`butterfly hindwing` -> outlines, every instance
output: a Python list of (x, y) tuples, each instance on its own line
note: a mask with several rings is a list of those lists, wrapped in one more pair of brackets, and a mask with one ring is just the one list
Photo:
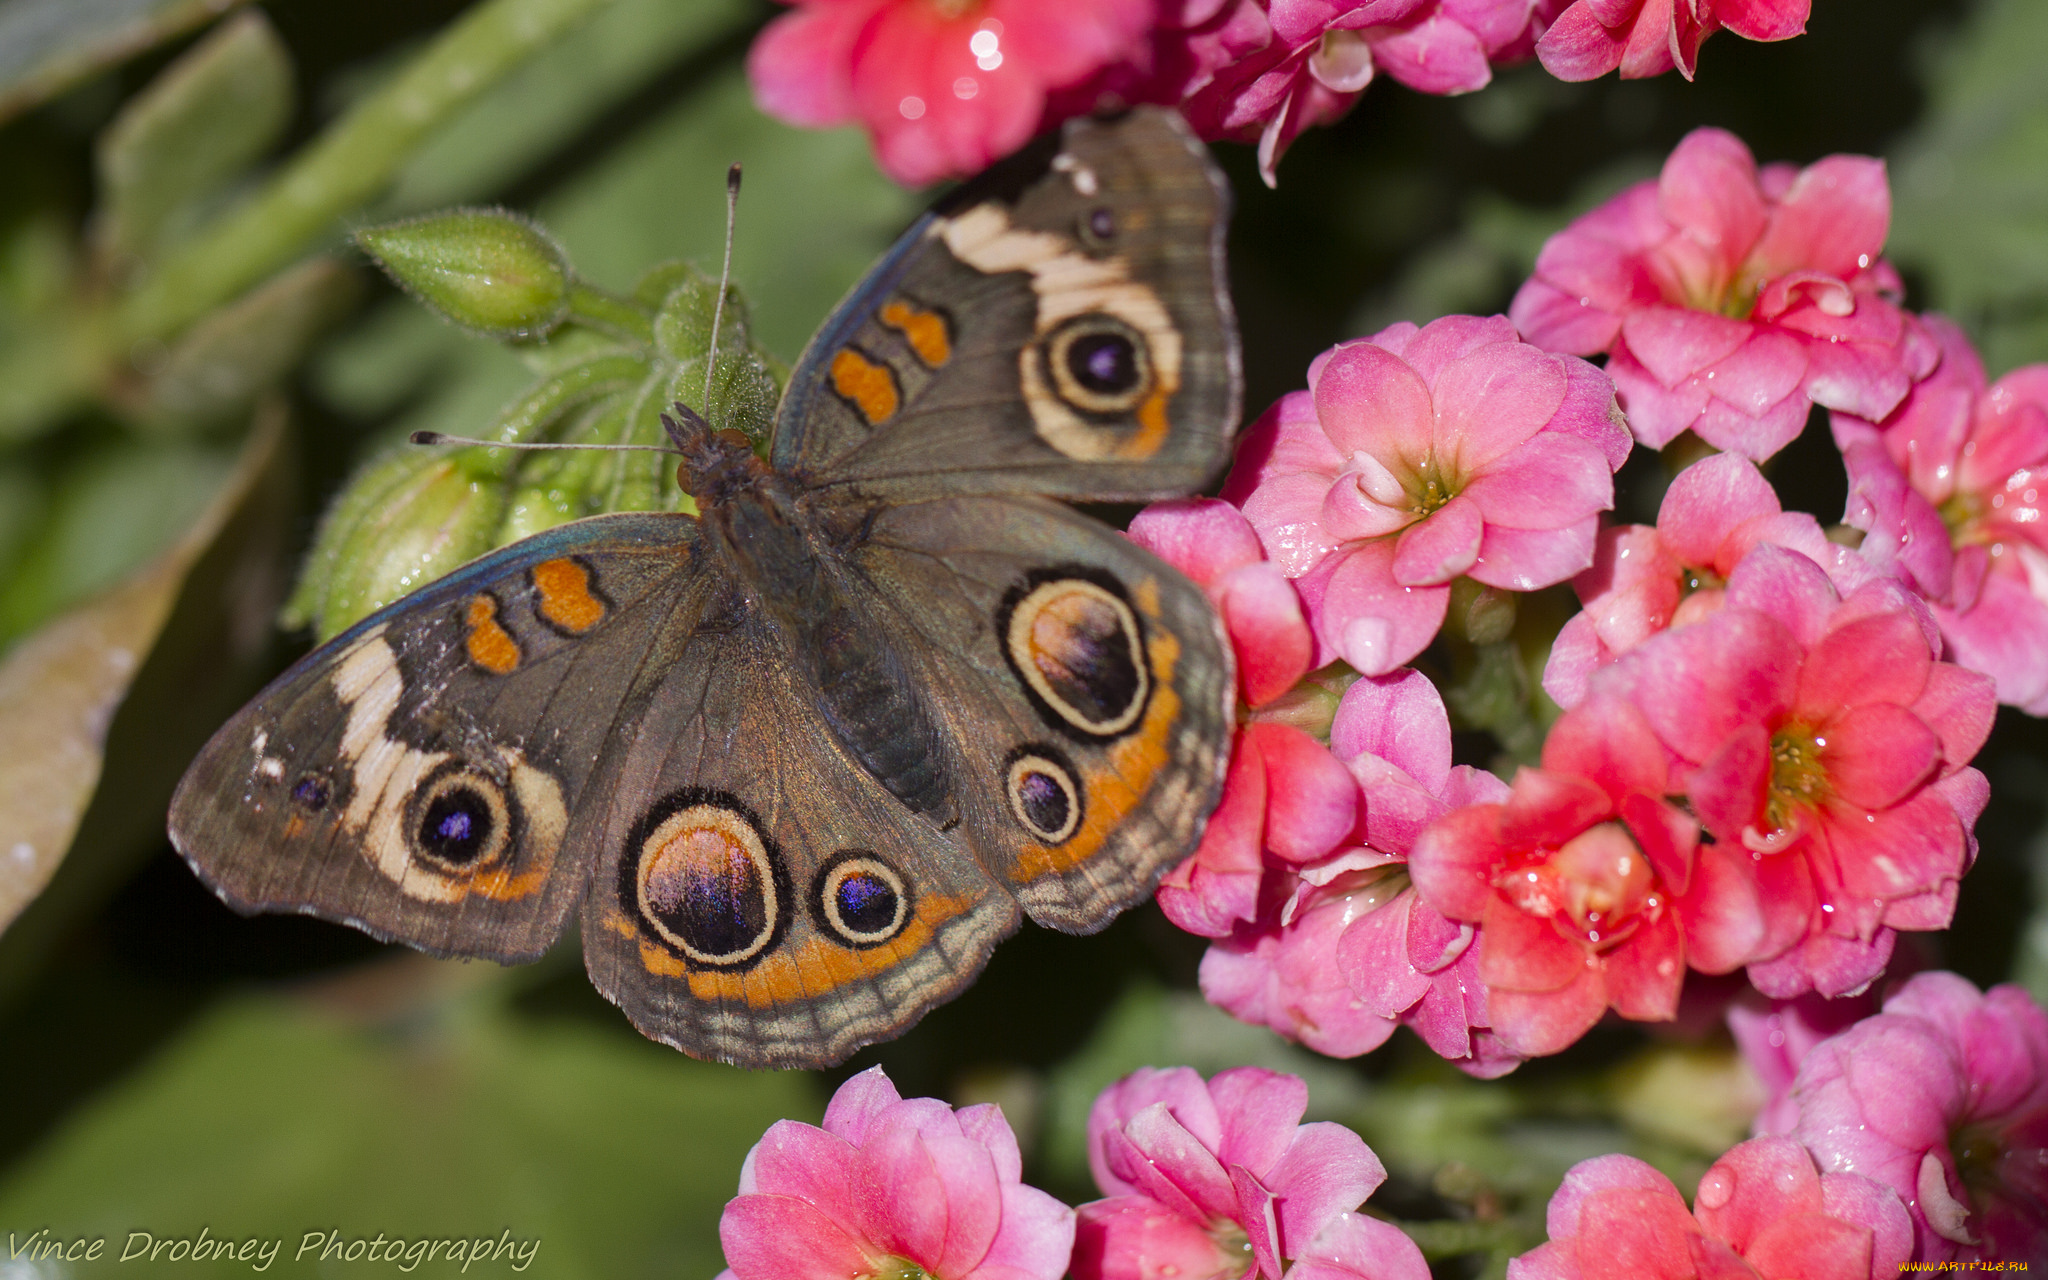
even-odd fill
[(204, 881), (240, 911), (298, 909), (434, 952), (532, 960), (552, 942), (582, 892), (594, 850), (565, 838), (592, 768), (632, 687), (626, 673), (653, 650), (694, 576), (695, 521), (675, 515), (621, 515), (580, 522), (508, 547), (371, 616), (285, 673), (215, 735), (181, 781), (171, 809), (170, 836)]
[(779, 417), (774, 464), (817, 487), (847, 486), (896, 499), (975, 492), (1024, 492), (1066, 497), (1147, 498), (1180, 494), (1206, 483), (1226, 459), (1238, 414), (1238, 350), (1222, 261), (1228, 191), (1193, 133), (1172, 114), (1142, 110), (1115, 122), (1075, 121), (1052, 148), (1041, 148), (980, 179), (915, 226), (837, 310), (798, 363)]
[(945, 746), (962, 795), (963, 840), (1039, 924), (1089, 933), (1149, 894), (1163, 873), (1187, 854), (1218, 794), (1235, 703), (1230, 651), (1204, 594), (1174, 569), (1094, 520), (1054, 501), (1021, 496), (939, 499), (883, 509), (856, 557), (885, 631), (916, 666), (916, 680), (944, 710)]
[(959, 835), (905, 805), (838, 742), (785, 650), (787, 643), (738, 600), (712, 612), (679, 662), (657, 675), (636, 726), (612, 742), (592, 788), (609, 799), (586, 815), (601, 852), (582, 919), (586, 961), (594, 984), (646, 1034), (697, 1055), (756, 1066), (812, 1066), (841, 1059), (862, 1045), (893, 1036), (969, 983), (1020, 917), (1013, 897), (973, 859)]

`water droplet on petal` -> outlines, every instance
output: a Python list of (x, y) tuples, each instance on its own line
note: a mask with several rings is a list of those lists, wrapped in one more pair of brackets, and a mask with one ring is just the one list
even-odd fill
[(1710, 1209), (1717, 1209), (1727, 1204), (1733, 1197), (1736, 1186), (1736, 1178), (1732, 1170), (1716, 1165), (1700, 1182), (1697, 1194), (1697, 1203)]

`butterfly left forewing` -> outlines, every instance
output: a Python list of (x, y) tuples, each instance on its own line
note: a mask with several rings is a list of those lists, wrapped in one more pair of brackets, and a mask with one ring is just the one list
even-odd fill
[(592, 850), (568, 837), (590, 770), (632, 686), (617, 673), (644, 660), (691, 593), (696, 522), (683, 516), (620, 515), (569, 525), (484, 558), (376, 614), (298, 662), (216, 733), (181, 781), (170, 814), (171, 839), (205, 882), (238, 911), (306, 911), (436, 953), (478, 955), (505, 961), (532, 959), (546, 949), (584, 889)]

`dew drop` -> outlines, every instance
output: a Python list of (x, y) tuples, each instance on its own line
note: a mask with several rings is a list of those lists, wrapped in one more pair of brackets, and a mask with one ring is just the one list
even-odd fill
[(1732, 1171), (1721, 1167), (1716, 1167), (1703, 1177), (1698, 1187), (1697, 1204), (1710, 1209), (1718, 1209), (1729, 1203), (1735, 1192), (1736, 1178)]
[(920, 119), (925, 113), (926, 105), (921, 98), (912, 95), (903, 97), (899, 103), (899, 112), (905, 119), (912, 120)]

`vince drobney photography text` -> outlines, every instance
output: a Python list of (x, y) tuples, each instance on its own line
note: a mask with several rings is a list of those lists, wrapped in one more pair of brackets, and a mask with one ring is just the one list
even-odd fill
[(338, 1262), (393, 1263), (400, 1272), (410, 1273), (424, 1263), (452, 1264), (464, 1275), (475, 1265), (502, 1266), (524, 1273), (537, 1256), (541, 1240), (516, 1238), (508, 1227), (495, 1236), (396, 1237), (380, 1232), (373, 1236), (344, 1234), (338, 1227), (305, 1230), (294, 1248), (286, 1237), (219, 1237), (203, 1224), (195, 1233), (168, 1233), (138, 1228), (117, 1237), (110, 1235), (69, 1235), (45, 1226), (25, 1234), (10, 1230), (7, 1241), (8, 1263), (117, 1263), (241, 1262), (262, 1273), (281, 1259), (307, 1265)]

